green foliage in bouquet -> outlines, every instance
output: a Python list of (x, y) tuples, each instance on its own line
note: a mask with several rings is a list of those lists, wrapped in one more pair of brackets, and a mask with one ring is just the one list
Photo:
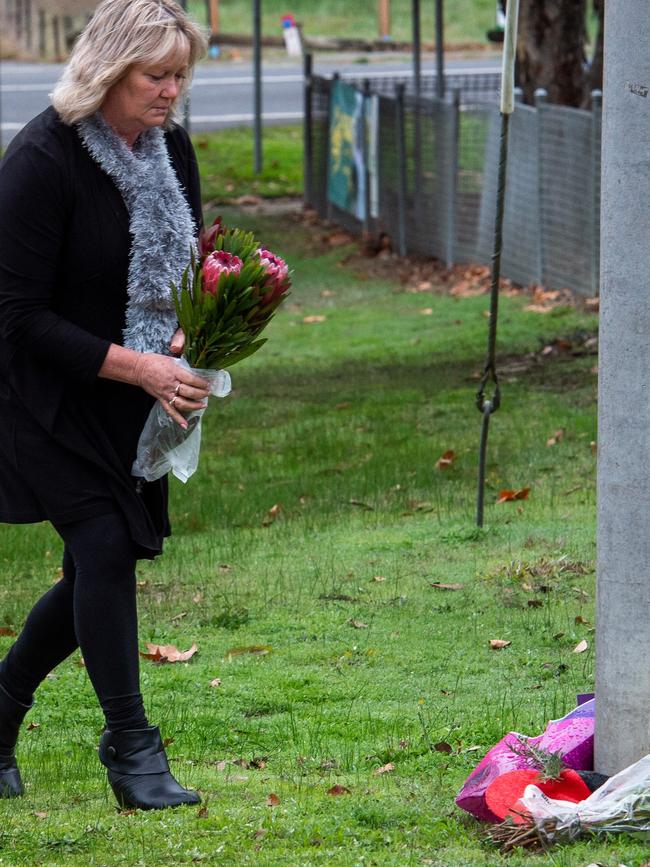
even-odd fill
[(201, 235), (198, 257), (192, 250), (190, 262), (183, 272), (180, 288), (172, 283), (172, 293), (179, 324), (185, 334), (184, 355), (191, 366), (198, 369), (212, 369), (229, 367), (258, 351), (267, 339), (257, 339), (289, 292), (290, 281), (289, 272), (283, 260), (261, 247), (251, 232), (224, 229), (218, 217), (213, 227)]

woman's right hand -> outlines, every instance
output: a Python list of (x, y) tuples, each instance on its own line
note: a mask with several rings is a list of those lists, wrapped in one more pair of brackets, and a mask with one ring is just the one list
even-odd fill
[(166, 413), (184, 429), (188, 426), (183, 414), (205, 408), (210, 386), (208, 381), (194, 374), (176, 363), (168, 356), (152, 353), (142, 353), (136, 362), (135, 377), (136, 383), (148, 393), (160, 401)]

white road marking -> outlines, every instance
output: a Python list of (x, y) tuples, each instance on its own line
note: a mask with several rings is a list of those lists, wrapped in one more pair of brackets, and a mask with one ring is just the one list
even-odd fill
[[(413, 69), (393, 70), (369, 70), (360, 66), (359, 70), (344, 72), (339, 76), (343, 79), (366, 79), (370, 80), (397, 77), (411, 78), (413, 74)], [(251, 85), (255, 82), (252, 75), (240, 76), (195, 78), (192, 83), (192, 88), (208, 86), (234, 86)], [(0, 93), (45, 92), (50, 92), (57, 82), (49, 83), (23, 84), (0, 84)], [(275, 84), (301, 83), (305, 78), (300, 74), (284, 74), (263, 77), (262, 82), (266, 87)], [(452, 67), (447, 69), (446, 75), (469, 75), (498, 74), (499, 70), (495, 67), (477, 68), (458, 68)]]
[[(197, 124), (227, 122), (239, 122), (244, 123), (251, 122), (254, 118), (254, 114), (250, 113), (244, 114), (233, 114), (211, 115), (209, 116), (203, 115), (190, 116), (190, 124)], [(303, 116), (303, 112), (264, 112), (262, 116), (262, 120), (300, 120)]]

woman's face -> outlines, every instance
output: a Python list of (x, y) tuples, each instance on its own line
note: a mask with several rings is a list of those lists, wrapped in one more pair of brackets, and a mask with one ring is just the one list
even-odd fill
[(174, 57), (157, 64), (138, 64), (133, 66), (124, 77), (109, 90), (102, 106), (102, 112), (106, 120), (124, 137), (133, 141), (142, 132), (152, 127), (164, 125), (171, 107), (178, 96), (187, 73), (188, 57), (184, 55)]

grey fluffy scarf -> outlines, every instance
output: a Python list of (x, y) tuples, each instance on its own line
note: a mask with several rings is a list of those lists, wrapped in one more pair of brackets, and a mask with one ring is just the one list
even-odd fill
[(138, 351), (168, 354), (170, 340), (178, 326), (170, 288), (170, 280), (178, 283), (183, 270), (189, 261), (190, 251), (195, 245), (195, 229), (191, 211), (170, 161), (162, 130), (155, 127), (141, 134), (134, 149), (130, 149), (98, 113), (78, 124), (81, 139), (94, 160), (114, 181), (124, 200), (130, 216), (130, 231), (132, 238), (128, 276), (128, 302), (123, 337), (125, 346)]

